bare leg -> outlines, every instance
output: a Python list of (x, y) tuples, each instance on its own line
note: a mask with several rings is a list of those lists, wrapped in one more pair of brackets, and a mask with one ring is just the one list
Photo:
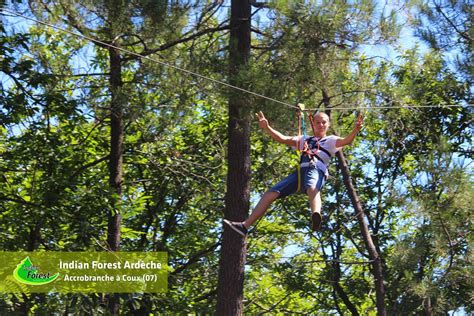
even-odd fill
[(266, 191), (260, 200), (251, 214), (243, 223), (246, 228), (250, 228), (254, 223), (257, 220), (264, 215), (268, 208), (271, 204), (274, 201), (279, 197), (280, 193), (278, 192)]
[(306, 192), (309, 198), (310, 204), (311, 209), (312, 213), (317, 212), (317, 213), (321, 213), (321, 203), (322, 205), (320, 193), (318, 189), (309, 187)]
[(312, 223), (311, 228), (313, 231), (317, 231), (321, 229), (322, 216), (321, 215), (321, 201), (320, 192), (315, 188), (309, 188), (308, 187), (307, 192), (309, 198), (311, 210), (312, 212), (311, 217), (311, 221)]

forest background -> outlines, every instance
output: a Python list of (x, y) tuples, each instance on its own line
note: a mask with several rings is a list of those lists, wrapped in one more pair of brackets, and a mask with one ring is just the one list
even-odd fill
[[(473, 312), (472, 230), (474, 194), (472, 183), (472, 10), (467, 1), (446, 0), (380, 1), (156, 1), (138, 0), (62, 1), (0, 1), (3, 10), (0, 25), (0, 243), (4, 251), (34, 250), (61, 251), (166, 251), (169, 256), (169, 291), (164, 294), (1, 294), (0, 313), (75, 314), (103, 313), (166, 313), (227, 314), (222, 289), (239, 276), (234, 309), (245, 314), (381, 315), (447, 314)], [(284, 104), (232, 89), (215, 81), (226, 82), (290, 104), (303, 103), (309, 108), (331, 113), (332, 133), (344, 135), (351, 131), (357, 112), (365, 112), (364, 128), (356, 141), (330, 169), (331, 176), (323, 191), (324, 231), (312, 234), (309, 227), (309, 207), (303, 195), (278, 201), (255, 227), (244, 244), (226, 244), (222, 224), (224, 216), (245, 216), (257, 198), (298, 164), (293, 150), (277, 144), (259, 130), (251, 114), (263, 110), (273, 127), (289, 135), (297, 133), (296, 110)], [(370, 233), (382, 277), (374, 289), (374, 260), (361, 231), (361, 215)], [(237, 274), (221, 254), (237, 246), (243, 274)], [(349, 174), (363, 212), (354, 212), (355, 205), (344, 177)], [(88, 37), (78, 36), (15, 16), (12, 11)], [(400, 45), (408, 29), (426, 47)], [(248, 25), (238, 24), (237, 9), (248, 9)], [(230, 183), (241, 174), (248, 176), (234, 189)], [(389, 57), (372, 53), (379, 48), (390, 50)], [(247, 51), (238, 49), (247, 35)], [(213, 80), (181, 71), (177, 67), (203, 75)], [(129, 51), (133, 54), (99, 43), (95, 40)], [(234, 29), (249, 31), (233, 35)]]

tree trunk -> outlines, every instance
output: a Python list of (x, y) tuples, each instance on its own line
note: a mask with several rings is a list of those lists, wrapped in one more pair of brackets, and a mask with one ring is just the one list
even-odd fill
[[(122, 88), (121, 71), (121, 57), (118, 49), (109, 48), (110, 66), (111, 106), (110, 113), (111, 141), (109, 167), (109, 182), (111, 189), (111, 204), (108, 215), (108, 225), (107, 240), (108, 246), (111, 251), (118, 251), (120, 248), (120, 227), (122, 218), (120, 208), (120, 202), (122, 193), (123, 171), (123, 142), (124, 138), (123, 119), (123, 101), (121, 89)], [(119, 311), (119, 298), (117, 294), (111, 294), (109, 297), (109, 310), (112, 315), (117, 315)]]
[[(347, 308), (353, 316), (359, 316), (356, 306), (352, 303), (344, 288), (340, 285), (341, 279), (341, 265), (339, 261), (341, 259), (340, 256), (343, 250), (342, 241), (342, 232), (339, 224), (336, 227), (336, 236), (331, 241), (336, 243), (335, 245), (336, 249), (333, 249), (333, 254), (335, 254), (335, 260), (330, 267), (333, 269), (333, 280), (332, 285), (334, 290), (335, 304), (337, 304), (337, 297), (341, 298), (341, 299)], [(343, 185), (339, 180), (335, 185), (336, 197), (336, 201), (340, 200), (342, 195), (341, 193)], [(336, 210), (336, 214), (337, 218), (341, 217), (340, 213), (341, 211), (339, 207)], [(338, 308), (338, 311), (342, 316), (343, 314)]]
[[(250, 146), (249, 142), (250, 130), (250, 108), (246, 99), (242, 94), (232, 92), (229, 97), (228, 148), (228, 165), (226, 203), (224, 212), (225, 218), (235, 221), (244, 221), (248, 214), (250, 191)], [(246, 240), (227, 227), (224, 227), (221, 250), (217, 298), (216, 314), (225, 316), (242, 315), (243, 311), (243, 297), (244, 269), (246, 253)], [(243, 86), (237, 79), (240, 71), (246, 68), (250, 53), (250, 17), (251, 9), (249, 0), (232, 0), (231, 4), (230, 63), (230, 82), (235, 85)]]
[(123, 109), (121, 93), (121, 58), (118, 50), (110, 48), (110, 63), (111, 73), (110, 77), (111, 93), (112, 97), (110, 113), (111, 141), (109, 167), (109, 183), (112, 190), (112, 200), (111, 211), (109, 212), (108, 231), (108, 235), (107, 239), (110, 250), (115, 251), (119, 250), (120, 245), (120, 229), (121, 215), (118, 205), (120, 201), (122, 190), (123, 175), (122, 171), (123, 165), (123, 142), (124, 138), (123, 121)]
[[(371, 262), (371, 272), (374, 278), (376, 295), (376, 299), (377, 315), (382, 316), (387, 315), (385, 303), (385, 294), (383, 270), (381, 259), (378, 253), (369, 230), (364, 211), (356, 190), (353, 185), (349, 168), (342, 150), (341, 150), (336, 153), (338, 161), (338, 166), (342, 173), (344, 182), (355, 211), (355, 215), (357, 218), (364, 242), (368, 251)], [(326, 112), (329, 117), (331, 117), (330, 100), (328, 93), (323, 88), (322, 92), (324, 105), (328, 110)]]
[(367, 222), (365, 218), (363, 209), (357, 193), (352, 183), (349, 169), (342, 151), (338, 151), (337, 155), (339, 167), (342, 173), (345, 185), (347, 189), (357, 217), (364, 241), (369, 253), (369, 257), (372, 262), (371, 271), (374, 277), (375, 281), (377, 315), (384, 316), (386, 315), (386, 309), (384, 300), (385, 294), (383, 270), (381, 259), (377, 251), (370, 234)]

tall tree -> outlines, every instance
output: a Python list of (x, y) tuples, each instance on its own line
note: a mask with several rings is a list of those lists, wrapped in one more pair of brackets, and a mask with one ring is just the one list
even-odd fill
[[(228, 102), (229, 106), (228, 137), (228, 164), (226, 202), (224, 214), (227, 219), (234, 221), (245, 221), (249, 207), (250, 193), (250, 110), (249, 99), (234, 91), (230, 94)], [(246, 251), (246, 241), (226, 226), (223, 233), (219, 272), (217, 307), (215, 312), (219, 315), (243, 315), (243, 296), (244, 274)], [(250, 57), (251, 31), (251, 6), (249, 0), (231, 0), (231, 11), (229, 49), (229, 76), (231, 84), (244, 88), (249, 85), (242, 80)]]
[(384, 278), (381, 255), (378, 252), (372, 238), (367, 222), (362, 204), (358, 194), (353, 185), (350, 171), (347, 164), (345, 156), (342, 152), (338, 152), (337, 157), (340, 169), (342, 173), (347, 190), (354, 208), (355, 215), (358, 221), (362, 236), (368, 252), (372, 267), (371, 270), (374, 280), (376, 296), (377, 315), (387, 315), (385, 303), (385, 293)]
[[(440, 107), (429, 109), (414, 109), (384, 112), (380, 117), (374, 118), (369, 141), (374, 145), (377, 174), (391, 180), (384, 185), (378, 180), (374, 181), (377, 187), (383, 186), (382, 192), (399, 191), (396, 195), (381, 194), (382, 209), (390, 210), (400, 205), (400, 212), (375, 212), (380, 214), (372, 217), (371, 225), (378, 235), (379, 244), (385, 248), (387, 291), (391, 313), (423, 313), (427, 315), (441, 311), (448, 312), (447, 306), (454, 308), (470, 305), (459, 295), (446, 294), (456, 281), (445, 277), (438, 279), (434, 270), (443, 271), (448, 277), (449, 263), (458, 260), (456, 273), (466, 273), (464, 260), (457, 256), (469, 249), (463, 246), (453, 248), (452, 244), (462, 245), (466, 243), (463, 225), (453, 222), (448, 209), (455, 208), (454, 199), (460, 203), (455, 215), (460, 218), (465, 216), (463, 204), (472, 199), (471, 190), (463, 189), (462, 197), (448, 198), (459, 193), (452, 186), (457, 182), (461, 188), (465, 185), (465, 174), (460, 173), (463, 163), (461, 157), (469, 153), (464, 150), (471, 137), (469, 131), (470, 109), (466, 107)], [(380, 96), (395, 103), (397, 91), (402, 91), (406, 101), (412, 104), (460, 104), (470, 93), (464, 84), (442, 60), (442, 55), (435, 52), (421, 56), (415, 50), (405, 52), (402, 56), (404, 63), (394, 68), (392, 78), (396, 83), (390, 82), (390, 88), (380, 81)], [(380, 119), (392, 123), (380, 131)], [(394, 222), (387, 226), (392, 221), (397, 218), (405, 220), (409, 225)], [(452, 176), (453, 184), (442, 176), (445, 172)], [(407, 261), (407, 266), (401, 265), (403, 259), (411, 256), (413, 260)], [(464, 282), (459, 277), (457, 286), (464, 287)], [(365, 194), (375, 196), (367, 186)], [(382, 143), (373, 142), (377, 138), (384, 138)], [(457, 306), (451, 305), (454, 300), (459, 300)], [(396, 186), (397, 181), (402, 184), (402, 188)], [(390, 240), (394, 242), (393, 251)]]
[[(124, 127), (123, 112), (127, 105), (122, 88), (122, 57), (118, 49), (110, 47), (108, 50), (109, 55), (110, 79), (109, 78), (111, 95), (110, 108), (110, 143), (109, 166), (109, 183), (111, 188), (110, 207), (107, 214), (108, 218), (107, 245), (111, 251), (120, 251), (120, 235), (122, 216), (121, 206), (123, 178), (123, 158), (124, 136)], [(108, 37), (108, 41), (113, 44), (117, 45), (114, 39), (120, 36), (121, 31), (119, 25), (121, 22), (125, 7), (121, 0), (106, 1), (107, 14), (108, 20), (106, 21)], [(119, 294), (110, 294), (108, 303), (109, 311), (113, 316), (119, 314), (120, 303)]]
[[(120, 294), (121, 314), (167, 313), (216, 313), (218, 283), (225, 187), (239, 175), (226, 164), (226, 132), (231, 136), (229, 108), (221, 106), (227, 101), (239, 102), (238, 97), (222, 94), (213, 84), (195, 79), (157, 63), (119, 52), (121, 82), (111, 82), (112, 50), (92, 45), (88, 41), (40, 24), (28, 24), (27, 34), (22, 34), (17, 27), (18, 18), (4, 18), (6, 32), (0, 38), (1, 67), (0, 132), (0, 242), (5, 249), (94, 250), (107, 248), (109, 219), (104, 214), (118, 194), (110, 182), (111, 107), (121, 96), (124, 144), (121, 191), (119, 209), (122, 216), (119, 244), (122, 251), (168, 251), (170, 264), (169, 287), (167, 294)], [(365, 227), (381, 260), (388, 313), (393, 315), (446, 313), (462, 308), (469, 314), (473, 309), (470, 297), (472, 238), (469, 233), (472, 183), (469, 173), (470, 159), (461, 165), (460, 158), (471, 154), (470, 108), (412, 108), (405, 105), (464, 104), (470, 92), (439, 54), (418, 54), (415, 50), (402, 53), (396, 64), (355, 53), (358, 43), (372, 41), (372, 32), (379, 36), (370, 1), (323, 4), (281, 1), (259, 6), (253, 16), (252, 60), (232, 80), (243, 87), (251, 81), (251, 89), (284, 101), (305, 101), (307, 107), (317, 107), (327, 91), (334, 130), (343, 136), (353, 125), (353, 114), (337, 108), (362, 104), (374, 107), (368, 113), (362, 137), (344, 151), (352, 183), (365, 218)], [(319, 233), (310, 233), (304, 197), (294, 196), (279, 201), (255, 227), (248, 240), (244, 289), (245, 314), (374, 314), (377, 308), (372, 263), (348, 192), (334, 163), (324, 190), (324, 230)], [(228, 59), (228, 35), (225, 30), (226, 12), (218, 4), (187, 1), (121, 1), (123, 20), (111, 27), (106, 1), (29, 1), (36, 11), (38, 3), (47, 4), (39, 17), (94, 37), (143, 54), (159, 53), (160, 59), (220, 80)], [(298, 163), (287, 147), (276, 145), (262, 133), (251, 133), (252, 195), (260, 193)], [(22, 312), (34, 309), (38, 314), (107, 312), (102, 295), (31, 295)], [(262, 101), (261, 107), (279, 129), (293, 135), (296, 122), (291, 109)], [(19, 312), (21, 297), (0, 294), (0, 314)], [(404, 109), (375, 109), (380, 105), (404, 105)], [(233, 279), (241, 264), (227, 270)]]
[[(49, 13), (50, 20), (55, 23), (63, 23), (76, 31), (93, 39), (92, 43), (96, 45), (97, 66), (104, 70), (103, 75), (108, 76), (108, 88), (102, 87), (109, 102), (109, 112), (105, 112), (101, 106), (96, 110), (107, 116), (110, 130), (110, 142), (108, 158), (109, 162), (109, 177), (110, 195), (105, 199), (111, 203), (108, 208), (107, 239), (107, 247), (114, 251), (120, 249), (120, 236), (123, 207), (125, 198), (123, 190), (124, 161), (125, 125), (137, 115), (134, 111), (139, 112), (141, 105), (130, 106), (131, 83), (137, 83), (136, 79), (149, 76), (145, 73), (139, 73), (125, 88), (123, 83), (125, 75), (130, 75), (131, 71), (139, 68), (142, 62), (137, 56), (124, 54), (119, 48), (132, 49), (136, 46), (142, 55), (146, 56), (172, 49), (187, 42), (195, 41), (199, 37), (227, 28), (226, 23), (208, 28), (206, 23), (215, 13), (219, 5), (212, 4), (204, 6), (197, 16), (198, 23), (183, 31), (187, 17), (195, 8), (187, 1), (172, 3), (161, 1), (155, 3), (136, 1), (107, 0), (99, 2), (69, 2), (49, 3), (45, 1), (31, 1), (33, 8)], [(118, 296), (112, 295), (110, 301), (110, 312), (115, 314), (119, 311)], [(162, 67), (157, 72), (167, 74), (169, 70)], [(93, 17), (101, 23), (90, 23), (89, 17)], [(108, 53), (108, 59), (102, 54), (104, 47)], [(113, 46), (104, 45), (98, 41), (104, 42)], [(174, 14), (166, 14), (167, 9)], [(185, 111), (191, 111), (191, 107), (187, 107)], [(162, 37), (156, 37), (157, 31)]]
[[(351, 173), (344, 154), (342, 150), (339, 150), (336, 155), (338, 162), (338, 166), (342, 173), (345, 186), (353, 206), (356, 218), (358, 222), (362, 237), (369, 255), (374, 282), (376, 294), (376, 299), (377, 315), (383, 316), (387, 315), (385, 301), (385, 297), (384, 274), (382, 264), (382, 259), (381, 254), (379, 254), (373, 240), (370, 232), (361, 200), (353, 184)], [(331, 107), (327, 92), (323, 91), (323, 101), (326, 107), (330, 109)], [(329, 117), (331, 117), (331, 110), (327, 110)]]

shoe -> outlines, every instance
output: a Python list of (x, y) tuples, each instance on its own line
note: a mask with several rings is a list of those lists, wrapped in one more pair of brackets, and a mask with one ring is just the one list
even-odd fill
[(224, 219), (224, 223), (228, 225), (231, 228), (242, 236), (244, 237), (247, 235), (248, 231), (248, 229), (244, 226), (242, 222), (234, 222)]
[(322, 217), (320, 213), (318, 212), (313, 212), (311, 217), (312, 223), (312, 231), (319, 231), (321, 228)]

